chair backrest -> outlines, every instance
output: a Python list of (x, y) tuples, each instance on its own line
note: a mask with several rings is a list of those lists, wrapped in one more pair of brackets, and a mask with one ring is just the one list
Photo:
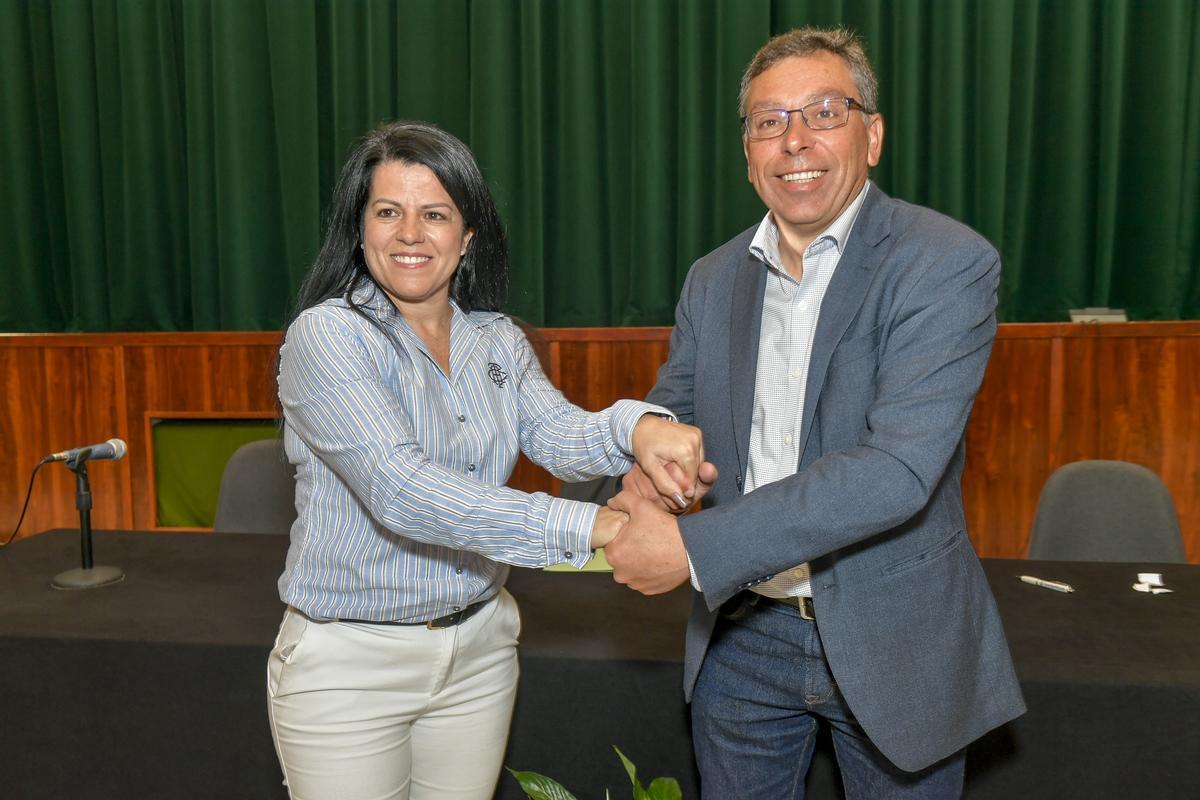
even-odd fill
[(222, 475), (214, 523), (214, 532), (270, 533), (287, 534), (296, 518), (294, 467), (286, 460), (281, 439), (270, 439), (251, 442), (238, 448), (229, 460)]
[(1168, 489), (1154, 472), (1139, 465), (1121, 461), (1089, 460), (1067, 464), (1055, 471), (1046, 482), (1040, 495), (1031, 537), (1029, 558), (1040, 560), (1159, 562), (1185, 562), (1185, 556), (1176, 510)]

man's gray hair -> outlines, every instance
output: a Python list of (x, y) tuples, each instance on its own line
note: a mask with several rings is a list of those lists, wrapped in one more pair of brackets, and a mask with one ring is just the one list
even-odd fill
[(851, 31), (845, 28), (826, 29), (811, 27), (801, 27), (773, 37), (756, 53), (744, 72), (741, 81), (738, 100), (739, 115), (745, 115), (749, 83), (756, 77), (785, 58), (807, 56), (819, 53), (829, 53), (841, 57), (848, 65), (860, 96), (859, 100), (869, 113), (877, 113), (878, 84), (861, 40)]

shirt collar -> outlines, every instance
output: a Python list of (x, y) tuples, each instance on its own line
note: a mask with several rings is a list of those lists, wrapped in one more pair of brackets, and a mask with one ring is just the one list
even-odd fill
[[(872, 183), (868, 178), (860, 192), (848, 207), (809, 245), (809, 249), (820, 246), (835, 246), (839, 251), (843, 249)], [(761, 222), (749, 246), (750, 253), (769, 266), (784, 272), (779, 254), (779, 229), (772, 216), (772, 212), (768, 211)]]

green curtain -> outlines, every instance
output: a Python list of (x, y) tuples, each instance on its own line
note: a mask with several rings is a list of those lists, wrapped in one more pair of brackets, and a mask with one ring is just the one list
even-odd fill
[(1005, 260), (1000, 316), (1013, 321), (1065, 319), (1066, 308), (1093, 305), (1125, 307), (1133, 319), (1200, 318), (1200, 5), (1191, 0), (248, 0), (0, 0), (0, 247), (5, 291), (0, 292), (0, 331), (265, 330), (280, 327), (321, 238), (322, 213), (341, 163), (355, 137), (380, 121), (400, 117), (434, 120), (472, 146), (497, 197), (513, 249), (509, 310), (536, 324), (558, 326), (667, 324), (690, 262), (762, 217), (763, 209), (746, 180), (736, 115), (736, 90), (741, 69), (769, 35), (803, 24), (852, 26), (864, 36), (879, 75), (886, 130), (884, 157), (873, 177), (892, 195), (939, 209), (977, 228), (998, 246)]

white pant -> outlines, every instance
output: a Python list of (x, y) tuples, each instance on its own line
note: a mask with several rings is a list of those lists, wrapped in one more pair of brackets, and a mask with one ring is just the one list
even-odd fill
[(421, 800), (425, 798), (490, 799), (494, 793), (506, 745), (518, 678), (516, 646), (520, 625), (516, 601), (502, 589), (498, 597), (459, 626), (436, 630), (424, 627), (312, 621), (293, 609), (287, 609), (268, 663), (268, 706), (273, 738), (293, 800)]

